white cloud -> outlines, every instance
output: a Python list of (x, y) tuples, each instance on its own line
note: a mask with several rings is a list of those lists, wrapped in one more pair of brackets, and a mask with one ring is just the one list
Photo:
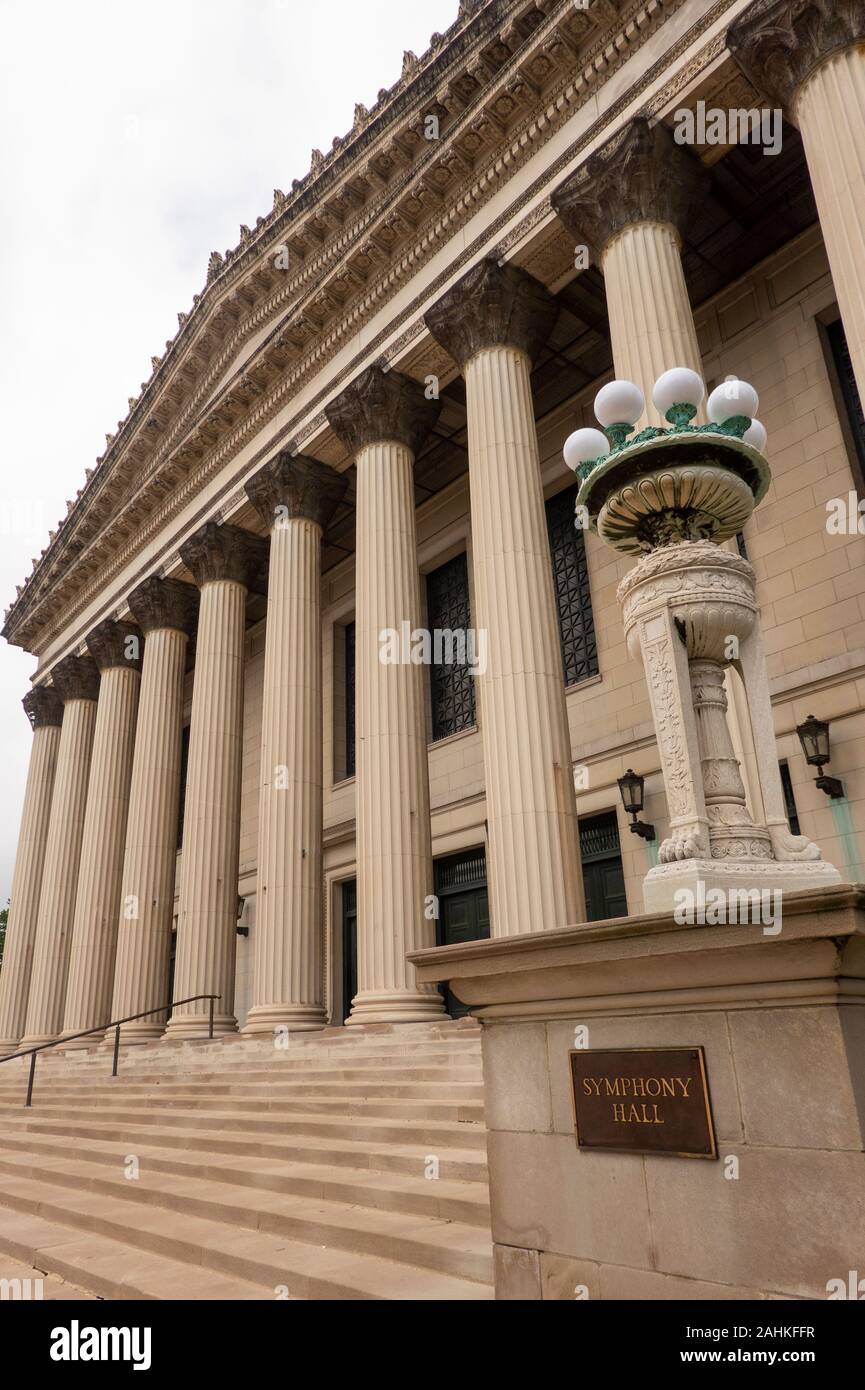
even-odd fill
[[(204, 283), (209, 252), (237, 244), (240, 225), (270, 211), (274, 186), (286, 190), (307, 171), (312, 147), (328, 151), (333, 137), (350, 130), (356, 101), (372, 106), (378, 90), (397, 81), (405, 48), (422, 54), (434, 30), (444, 31), (456, 18), (458, 0), (152, 0), (137, 5), (98, 0), (75, 4), (6, 0), (0, 6), (0, 326), (0, 395), (3, 423), (0, 459), (0, 607), (6, 608), (77, 489), (150, 372), (150, 356), (159, 355)], [(30, 744), (29, 727), (20, 706), (35, 665), (33, 658), (2, 643), (0, 650), (0, 751), (4, 773), (4, 810), (0, 823), (0, 905), (8, 897)]]

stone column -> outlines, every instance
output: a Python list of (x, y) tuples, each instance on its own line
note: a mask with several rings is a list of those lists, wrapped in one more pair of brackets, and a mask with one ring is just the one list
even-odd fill
[[(194, 635), (199, 596), (195, 586), (154, 576), (147, 579), (127, 596), (131, 614), (146, 635), (118, 912), (118, 935), (110, 1018), (125, 1018), (166, 1004), (177, 850), (184, 681), (189, 639)], [(121, 1033), (125, 1043), (146, 1042), (162, 1034), (166, 1017), (157, 1015), (122, 1025)]]
[(501, 936), (560, 927), (583, 919), (584, 910), (571, 755), (559, 635), (530, 380), (531, 363), (550, 333), (557, 314), (556, 302), (538, 282), (519, 269), (485, 259), (464, 276), (425, 317), (430, 331), (460, 366), (466, 381), (475, 623), (488, 633), (488, 666), (478, 675), (486, 784), (492, 933)]
[(0, 1057), (15, 1052), (25, 1024), (34, 944), (63, 712), (62, 702), (56, 690), (37, 685), (24, 697), (23, 706), (34, 731), (12, 885), (0, 982)]
[(278, 1024), (295, 1031), (319, 1028), (325, 1023), (322, 972), (322, 718), (320, 578), (322, 533), (347, 488), (347, 479), (319, 461), (283, 451), (246, 485), (246, 492), (270, 531), (270, 548), (262, 723), (253, 1002), (244, 1031), (251, 1034), (272, 1032)]
[(400, 629), (403, 621), (419, 627), (421, 611), (416, 545), (413, 465), (415, 452), (438, 416), (439, 403), (425, 399), (423, 388), (397, 372), (386, 373), (372, 367), (325, 409), (329, 423), (355, 458), (357, 471), (356, 614), (356, 781), (358, 909), (358, 991), (348, 1023), (425, 1021), (441, 1015), (444, 1007), (437, 989), (418, 985), (405, 954), (435, 944), (434, 917), (428, 915), (427, 900), (433, 894), (427, 740), (422, 667), (410, 663), (384, 664), (380, 658), (380, 633)]
[[(577, 242), (588, 245), (603, 272), (616, 377), (634, 381), (644, 391), (650, 423), (667, 426), (650, 400), (654, 383), (663, 372), (674, 366), (688, 367), (703, 376), (701, 356), (681, 259), (681, 231), (707, 191), (709, 180), (698, 159), (676, 143), (666, 128), (639, 116), (591, 156), (553, 195), (553, 207)], [(750, 804), (757, 811), (756, 789), (748, 777), (747, 766), (755, 761), (751, 728), (741, 720), (729, 677), (725, 677), (728, 722), (733, 740), (746, 753), (741, 770)]]
[(651, 424), (665, 424), (651, 402), (651, 390), (659, 374), (673, 366), (689, 367), (702, 375), (702, 364), (682, 266), (680, 229), (705, 191), (708, 180), (697, 160), (676, 144), (664, 126), (650, 126), (644, 117), (636, 118), (588, 159), (553, 195), (552, 204), (577, 243), (587, 245), (604, 274), (614, 366), (617, 377), (635, 381), (645, 393)]
[[(173, 998), (181, 999), (205, 993), (219, 995), (214, 1014), (216, 1034), (237, 1031), (233, 1010), (236, 942), (243, 717), (245, 616), (246, 592), (263, 572), (267, 555), (267, 542), (236, 527), (207, 522), (179, 550), (200, 591), (200, 599), (184, 819), (184, 840), (180, 874), (180, 901)], [(177, 1040), (206, 1034), (209, 1004), (203, 1001), (174, 1008), (165, 1037)]]
[[(130, 623), (108, 620), (99, 624), (87, 639), (87, 646), (101, 673), (72, 936), (62, 1033), (65, 1037), (109, 1022), (117, 937), (121, 881), (140, 678), (142, 637), (139, 629)], [(94, 1046), (101, 1037), (97, 1033), (66, 1043), (66, 1050)]]
[(750, 82), (775, 102), (800, 129), (826, 249), (860, 397), (865, 400), (865, 116), (865, 7), (860, 0), (757, 0), (732, 27), (727, 37), (730, 50)]
[(56, 1039), (62, 1024), (69, 953), (76, 897), (100, 676), (95, 662), (90, 657), (68, 656), (52, 668), (52, 681), (63, 702), (64, 710), (44, 862), (43, 877), (35, 937), (32, 972), (24, 1035), (20, 1047), (34, 1046)]

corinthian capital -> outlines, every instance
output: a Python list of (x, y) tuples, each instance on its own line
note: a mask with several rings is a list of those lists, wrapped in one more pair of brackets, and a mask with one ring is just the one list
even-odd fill
[(325, 414), (331, 427), (349, 451), (354, 454), (367, 445), (392, 440), (403, 444), (416, 453), (429, 431), (434, 426), (440, 411), (440, 401), (426, 399), (423, 387), (410, 378), (396, 371), (385, 372), (377, 365), (365, 371), (325, 408)]
[(731, 27), (727, 36), (728, 48), (751, 83), (773, 100), (792, 112), (800, 88), (821, 62), (834, 54), (865, 40), (865, 6), (861, 0), (756, 0)]
[(191, 637), (195, 632), (199, 601), (199, 594), (195, 586), (176, 580), (151, 576), (129, 593), (127, 600), (130, 611), (145, 634), (160, 629), (176, 629)]
[(590, 248), (597, 261), (612, 238), (627, 225), (649, 221), (669, 223), (681, 231), (694, 207), (704, 195), (709, 180), (698, 160), (677, 144), (667, 129), (659, 123), (651, 127), (646, 119), (639, 116), (601, 147), (555, 191), (550, 202), (574, 239)]
[(99, 669), (92, 658), (71, 655), (58, 662), (51, 672), (53, 684), (64, 702), (74, 699), (84, 699), (97, 700), (100, 681)]
[(34, 686), (23, 699), (22, 704), (33, 729), (49, 726), (61, 726), (63, 711), (63, 703), (57, 691), (49, 687)]
[(100, 671), (113, 667), (129, 668), (137, 671), (141, 671), (142, 632), (136, 625), (125, 622), (115, 621), (108, 619), (99, 624), (86, 638), (86, 644)]
[(210, 581), (229, 580), (241, 584), (247, 589), (253, 587), (264, 571), (267, 563), (268, 544), (264, 539), (235, 526), (206, 522), (180, 548), (180, 554), (199, 588)]
[(523, 350), (533, 362), (552, 331), (558, 312), (556, 301), (539, 281), (520, 268), (509, 264), (500, 267), (495, 259), (486, 258), (473, 267), (424, 315), (424, 322), (431, 333), (462, 369), (472, 356), (484, 348), (507, 346)]
[(294, 456), (286, 449), (267, 463), (245, 486), (246, 494), (267, 526), (272, 527), (283, 515), (292, 518), (308, 518), (324, 529), (344, 496), (348, 485), (348, 479), (320, 461), (303, 455)]

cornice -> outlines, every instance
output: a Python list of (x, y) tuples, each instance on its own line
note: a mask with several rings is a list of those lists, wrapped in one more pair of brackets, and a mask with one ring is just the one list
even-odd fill
[[(231, 382), (213, 397), (210, 410), (178, 445), (166, 444), (163, 465), (145, 469), (142, 489), (118, 511), (102, 552), (93, 545), (82, 561), (71, 564), (61, 579), (69, 600), (58, 602), (57, 568), (65, 559), (60, 556), (41, 584), (32, 580), (7, 617), (6, 636), (35, 651), (46, 642), (46, 633), (68, 627), (134, 554), (151, 543), (172, 519), (270, 421), (410, 276), (456, 232), (547, 139), (594, 94), (594, 89), (654, 31), (666, 13), (675, 12), (686, 0), (650, 0), (623, 8), (617, 31), (608, 30), (581, 53), (576, 72), (572, 56), (539, 101), (534, 98), (523, 119), (509, 128), (506, 143), (491, 151), (487, 165), (476, 164), (471, 185), (459, 180), (451, 203), (440, 208), (433, 223), (421, 224), (399, 260), (391, 262), (356, 302), (352, 300), (330, 327), (324, 327), (279, 370), (272, 363), (287, 347), (309, 302), (300, 303), (294, 319), (281, 322), (241, 368), (241, 385), (245, 390), (254, 374), (278, 376), (266, 387), (251, 392), (246, 417), (215, 420), (221, 410), (231, 417)], [(730, 7), (732, 0), (721, 0), (651, 68), (641, 73), (598, 123), (585, 133), (468, 248), (354, 359), (244, 465), (243, 474), (289, 438), (301, 442), (313, 432), (309, 422), (336, 388), (358, 373), (383, 346), (461, 266), (467, 266), (497, 230), (503, 230), (557, 170), (561, 170), (629, 105), (646, 85), (694, 44), (699, 32)], [(547, 6), (552, 18), (533, 35), (538, 47), (556, 41), (557, 28), (572, 7), (554, 2)], [(529, 41), (512, 55), (512, 65), (525, 65), (535, 51)], [(238, 488), (237, 474), (222, 488), (221, 497)], [(447, 138), (457, 139), (464, 125), (456, 121)], [(160, 550), (160, 555), (176, 550), (177, 537)], [(496, 91), (494, 83), (482, 93), (487, 104)], [(213, 500), (193, 520), (212, 514)], [(218, 379), (225, 376), (225, 362), (215, 368)], [(413, 324), (405, 331), (413, 336), (417, 329)]]

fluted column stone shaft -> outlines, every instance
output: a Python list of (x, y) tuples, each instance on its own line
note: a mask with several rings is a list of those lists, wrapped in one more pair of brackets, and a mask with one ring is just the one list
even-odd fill
[(844, 329), (860, 396), (865, 401), (865, 128), (865, 7), (860, 0), (759, 0), (745, 11), (728, 34), (728, 47), (751, 82), (784, 109), (800, 131)]
[[(175, 1000), (206, 993), (220, 996), (214, 1007), (215, 1033), (236, 1032), (234, 1005), (243, 716), (245, 607), (247, 591), (266, 563), (266, 542), (237, 528), (207, 523), (180, 550), (201, 592), (198, 623), (180, 878), (180, 900), (174, 984)], [(208, 1001), (199, 1001), (174, 1008), (165, 1034), (169, 1040), (202, 1036), (207, 1029)]]
[(69, 954), (76, 898), (99, 683), (98, 669), (91, 658), (71, 656), (61, 661), (52, 671), (52, 680), (63, 701), (64, 707), (37, 922), (28, 1006), (22, 1048), (55, 1040), (62, 1025)]
[(320, 573), (322, 531), (346, 491), (347, 479), (315, 460), (283, 452), (248, 483), (246, 491), (270, 530), (270, 546), (262, 721), (253, 1000), (244, 1031), (251, 1034), (270, 1032), (281, 1024), (295, 1031), (319, 1028), (325, 1023), (322, 969), (322, 784), (323, 772)]
[[(199, 596), (195, 586), (151, 576), (129, 595), (130, 611), (146, 633), (118, 914), (118, 937), (110, 1017), (119, 1020), (166, 1004), (178, 830), (184, 681), (189, 640), (194, 633)], [(120, 1030), (125, 1043), (145, 1042), (160, 1036), (165, 1026), (165, 1015), (157, 1015), (124, 1024)]]
[(530, 380), (531, 361), (546, 340), (556, 317), (555, 303), (540, 284), (520, 270), (484, 260), (464, 277), (426, 317), (430, 330), (460, 364), (466, 381), (475, 622), (488, 633), (486, 669), (479, 673), (487, 811), (492, 933), (501, 936), (560, 927), (583, 919), (584, 907), (572, 766), (558, 626)]
[[(63, 1037), (98, 1027), (109, 1021), (117, 940), (119, 904), (140, 679), (142, 635), (134, 625), (109, 620), (99, 625), (87, 639), (88, 648), (101, 672), (70, 954), (62, 1032)], [(94, 1046), (101, 1036), (92, 1034), (69, 1041), (65, 1050)]]
[(356, 779), (358, 915), (358, 989), (348, 1023), (425, 1021), (442, 1015), (442, 999), (434, 987), (419, 984), (405, 954), (435, 944), (435, 916), (428, 908), (433, 892), (427, 738), (422, 667), (411, 663), (383, 663), (380, 659), (380, 634), (386, 629), (400, 631), (403, 621), (419, 627), (421, 610), (416, 540), (413, 466), (415, 451), (438, 415), (438, 402), (425, 400), (423, 389), (398, 373), (369, 369), (326, 410), (331, 424), (355, 457), (357, 471), (356, 614)]
[(34, 730), (11, 890), (0, 982), (0, 1057), (14, 1052), (23, 1033), (26, 1017), (35, 937), (63, 712), (62, 702), (54, 689), (35, 686), (24, 698), (23, 705)]

